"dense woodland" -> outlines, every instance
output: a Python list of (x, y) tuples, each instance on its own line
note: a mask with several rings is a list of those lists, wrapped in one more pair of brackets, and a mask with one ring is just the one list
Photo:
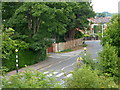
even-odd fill
[[(58, 42), (63, 42), (74, 39), (79, 38), (80, 38), (84, 35), (79, 31), (78, 32), (77, 28), (84, 30), (86, 27), (89, 31), (89, 22), (87, 19), (95, 16), (95, 13), (92, 8), (91, 3), (87, 2), (3, 2), (2, 5), (2, 16), (3, 24), (2, 28), (3, 32), (3, 66), (7, 61), (8, 60), (13, 60), (15, 59), (13, 54), (15, 49), (18, 48), (19, 50), (20, 57), (19, 57), (22, 62), (20, 63), (21, 67), (26, 64), (28, 65), (31, 64), (38, 62), (45, 59), (46, 55), (46, 48), (50, 46), (53, 41)], [(13, 62), (12, 66), (14, 66), (15, 62), (11, 61)], [(31, 58), (30, 59), (27, 55), (31, 56)], [(26, 59), (28, 60), (26, 63)], [(14, 69), (13, 67), (11, 70)], [(10, 65), (6, 66), (9, 67), (9, 66)]]

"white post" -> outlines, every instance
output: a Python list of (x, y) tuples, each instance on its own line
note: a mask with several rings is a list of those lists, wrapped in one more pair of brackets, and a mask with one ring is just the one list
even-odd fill
[(18, 49), (15, 50), (16, 54), (16, 73), (18, 73)]
[(86, 50), (87, 50), (85, 46), (84, 48), (84, 54), (86, 57)]

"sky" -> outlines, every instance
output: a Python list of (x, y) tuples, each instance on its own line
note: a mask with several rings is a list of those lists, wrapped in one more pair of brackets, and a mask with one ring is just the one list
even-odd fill
[[(118, 13), (118, 3), (120, 0), (92, 0), (93, 8), (94, 11), (97, 12), (101, 13), (102, 12), (106, 11), (112, 13)], [(120, 9), (120, 6), (119, 7)]]

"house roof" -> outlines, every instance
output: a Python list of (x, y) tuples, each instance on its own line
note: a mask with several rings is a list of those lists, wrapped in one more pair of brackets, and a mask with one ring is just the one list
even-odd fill
[(106, 23), (110, 21), (111, 17), (97, 17), (95, 18), (91, 18), (87, 20), (94, 22), (93, 23), (99, 24), (102, 23)]

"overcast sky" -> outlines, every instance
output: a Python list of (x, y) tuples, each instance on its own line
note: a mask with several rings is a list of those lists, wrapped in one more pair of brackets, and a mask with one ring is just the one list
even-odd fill
[[(111, 13), (118, 13), (118, 3), (120, 0), (92, 0), (93, 8), (94, 11), (97, 12), (102, 12), (107, 11)], [(119, 7), (120, 7), (120, 6), (119, 5)]]

